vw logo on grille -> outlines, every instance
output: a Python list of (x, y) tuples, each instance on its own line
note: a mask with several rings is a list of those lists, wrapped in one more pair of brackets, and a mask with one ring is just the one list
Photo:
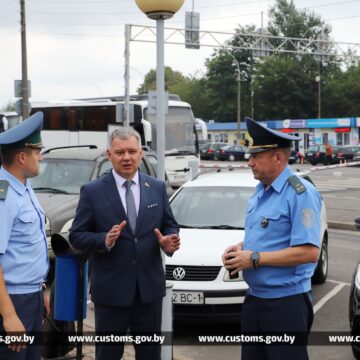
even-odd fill
[(182, 267), (178, 267), (173, 270), (173, 278), (176, 280), (182, 280), (185, 276), (185, 271)]

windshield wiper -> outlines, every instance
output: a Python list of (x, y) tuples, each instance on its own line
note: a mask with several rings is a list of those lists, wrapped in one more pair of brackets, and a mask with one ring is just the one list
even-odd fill
[(202, 226), (197, 228), (206, 229), (226, 229), (233, 230), (231, 229), (238, 230), (244, 230), (244, 227), (235, 226), (227, 225), (216, 225), (212, 226), (208, 225), (210, 226)]
[(180, 224), (177, 225), (181, 228), (192, 228), (190, 229), (194, 228), (198, 228), (197, 227), (191, 226)]
[(37, 187), (32, 189), (35, 191), (37, 190), (40, 191), (44, 191), (52, 193), (65, 194), (70, 194), (66, 191), (54, 188), (48, 187)]

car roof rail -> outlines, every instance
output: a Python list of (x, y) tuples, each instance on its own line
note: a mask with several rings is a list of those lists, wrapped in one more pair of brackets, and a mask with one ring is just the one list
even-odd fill
[(75, 148), (84, 148), (95, 149), (99, 148), (95, 145), (72, 145), (70, 146), (65, 146), (55, 147), (47, 149), (42, 152), (42, 155), (47, 154), (53, 151), (57, 150), (61, 150)]

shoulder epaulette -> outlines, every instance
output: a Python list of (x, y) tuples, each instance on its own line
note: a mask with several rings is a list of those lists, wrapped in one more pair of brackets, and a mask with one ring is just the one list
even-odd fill
[(296, 175), (293, 175), (288, 178), (288, 180), (289, 184), (293, 187), (298, 194), (300, 194), (306, 191), (307, 190), (303, 183), (301, 181)]
[(0, 180), (0, 200), (5, 200), (7, 195), (8, 190), (9, 182), (5, 180)]

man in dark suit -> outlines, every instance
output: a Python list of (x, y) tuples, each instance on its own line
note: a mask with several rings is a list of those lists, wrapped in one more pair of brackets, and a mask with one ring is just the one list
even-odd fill
[[(168, 255), (173, 254), (180, 247), (179, 228), (173, 216), (168, 200), (165, 183), (139, 172), (138, 168), (142, 157), (141, 140), (140, 135), (131, 128), (119, 128), (110, 135), (109, 142), (108, 157), (113, 165), (113, 170), (105, 176), (83, 186), (81, 190), (80, 199), (70, 235), (70, 241), (75, 248), (91, 252), (93, 256), (93, 266), (91, 288), (91, 298), (95, 305), (95, 325), (97, 334), (112, 333), (126, 335), (128, 328), (132, 334), (149, 334), (160, 333), (161, 323), (162, 299), (165, 295), (165, 276), (161, 256), (161, 249)], [(96, 360), (120, 360), (124, 350), (123, 343), (113, 345), (96, 343)], [(137, 360), (160, 360), (160, 345), (140, 345), (134, 344)]]

